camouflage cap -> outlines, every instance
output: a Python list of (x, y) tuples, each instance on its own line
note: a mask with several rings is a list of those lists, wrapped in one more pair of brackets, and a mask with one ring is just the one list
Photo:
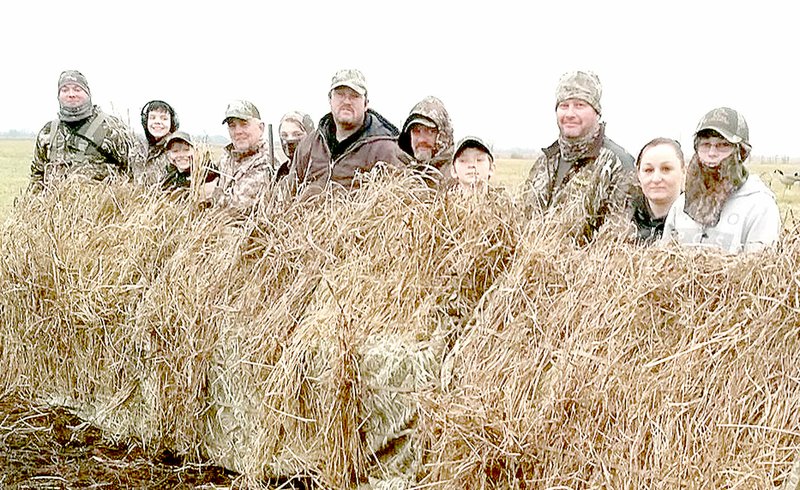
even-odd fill
[(64, 70), (60, 75), (58, 83), (58, 87), (59, 93), (63, 86), (69, 83), (75, 84), (81, 87), (87, 94), (91, 96), (91, 94), (86, 77), (80, 72), (76, 70)]
[(367, 92), (367, 87), (365, 78), (362, 72), (356, 69), (344, 69), (338, 71), (332, 78), (331, 84), (329, 92), (340, 86), (346, 86), (352, 89), (361, 95), (366, 96)]
[(463, 150), (469, 148), (475, 148), (483, 150), (488, 154), (491, 161), (494, 162), (494, 156), (489, 146), (481, 138), (474, 136), (466, 136), (459, 141), (455, 148), (453, 156), (453, 163)]
[(165, 143), (165, 147), (167, 147), (174, 141), (183, 141), (187, 143), (193, 147), (194, 145), (191, 137), (188, 133), (181, 131), (177, 131), (172, 133), (166, 138)]
[(574, 71), (566, 73), (560, 78), (556, 91), (556, 107), (564, 101), (572, 98), (576, 98), (584, 101), (591, 105), (599, 115), (602, 113), (601, 103), (602, 87), (598, 76), (590, 71)]
[(749, 144), (749, 128), (743, 116), (735, 110), (727, 107), (721, 107), (712, 110), (705, 114), (698, 125), (695, 133), (695, 137), (700, 131), (709, 129), (717, 132), (730, 143), (735, 144), (742, 142)]
[(261, 119), (259, 111), (253, 103), (245, 100), (235, 100), (228, 104), (222, 124), (226, 124), (230, 118), (234, 118), (246, 120), (253, 119)]
[(405, 127), (410, 129), (412, 125), (416, 124), (420, 124), (427, 127), (431, 128), (438, 129), (437, 124), (431, 119), (427, 117), (420, 115), (416, 115), (406, 122)]

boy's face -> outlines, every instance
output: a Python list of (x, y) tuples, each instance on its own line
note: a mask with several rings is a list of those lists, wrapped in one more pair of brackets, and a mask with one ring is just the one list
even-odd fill
[(478, 148), (469, 147), (462, 150), (455, 159), (452, 170), (453, 176), (458, 182), (461, 187), (470, 188), (486, 183), (492, 176), (494, 169), (494, 164), (488, 153)]
[(170, 161), (179, 171), (184, 172), (189, 171), (191, 168), (193, 157), (193, 148), (187, 142), (175, 139), (177, 140), (170, 142), (167, 148), (167, 154)]

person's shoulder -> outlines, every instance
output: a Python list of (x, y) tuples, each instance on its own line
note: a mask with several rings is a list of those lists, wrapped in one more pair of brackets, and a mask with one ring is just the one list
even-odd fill
[(550, 145), (541, 149), (541, 153), (538, 155), (537, 160), (542, 159), (548, 159), (556, 157), (560, 154), (560, 148), (557, 140)]
[(603, 139), (603, 147), (607, 149), (613, 153), (620, 161), (624, 166), (631, 168), (635, 168), (635, 158), (621, 146), (608, 137), (606, 135)]
[(735, 196), (740, 198), (759, 199), (769, 198), (770, 200), (777, 201), (777, 199), (773, 191), (756, 175), (750, 174), (742, 186), (736, 191)]
[(53, 119), (45, 123), (37, 133), (37, 140), (44, 138), (49, 138), (50, 135), (54, 128), (57, 128), (61, 122), (57, 119)]

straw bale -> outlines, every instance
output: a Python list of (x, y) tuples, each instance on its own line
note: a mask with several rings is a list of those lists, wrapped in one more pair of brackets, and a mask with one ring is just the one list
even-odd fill
[(788, 468), (789, 449), (800, 443), (800, 398), (797, 394), (798, 354), (797, 241), (786, 240), (781, 254), (772, 252), (744, 257), (728, 257), (713, 252), (633, 247), (607, 236), (586, 247), (560, 250), (557, 262), (543, 264), (544, 243), (519, 243), (516, 261), (477, 306), (474, 321), (444, 364), (451, 375), (444, 391), (424, 393), (422, 425), (432, 447), (424, 481), (448, 487), (548, 488), (553, 486), (598, 488), (772, 486)]
[[(142, 295), (158, 272), (161, 263), (170, 256), (175, 245), (175, 232), (187, 224), (188, 212), (180, 203), (165, 205), (153, 195), (127, 185), (116, 184), (104, 185), (76, 180), (37, 196), (23, 197), (3, 227), (2, 281), (3, 287), (3, 369), (10, 383), (53, 403), (71, 407), (116, 435), (135, 433), (147, 440), (151, 434), (147, 414), (142, 412), (138, 380), (149, 368), (134, 354), (137, 348), (131, 330), (133, 315)], [(129, 424), (135, 420), (142, 423), (134, 427)]]
[[(494, 269), (485, 273), (484, 261), (507, 263), (514, 247), (497, 243), (514, 236), (499, 205), (435, 201), (429, 190), (404, 184), (382, 182), (378, 188), (366, 187), (345, 199), (334, 197), (292, 214), (292, 230), (276, 228), (277, 217), (262, 213), (254, 230), (250, 256), (285, 257), (270, 250), (295, 251), (286, 266), (256, 270), (255, 277), (274, 285), (280, 296), (256, 302), (272, 307), (259, 316), (257, 328), (249, 324), (238, 341), (236, 335), (227, 335), (229, 353), (219, 355), (218, 372), (212, 385), (220, 386), (211, 405), (218, 415), (221, 407), (237, 407), (228, 419), (217, 416), (209, 433), (218, 460), (223, 458), (245, 473), (270, 476), (310, 474), (326, 485), (337, 487), (373, 478), (387, 478), (407, 472), (420, 457), (409, 437), (417, 418), (414, 394), (422, 384), (432, 384), (438, 373), (447, 334), (453, 327), (452, 304), (475, 302), (474, 290), (484, 288), (494, 279)], [(254, 346), (271, 344), (277, 332), (291, 332), (278, 342), (280, 357), (275, 365), (240, 347), (247, 338)], [(248, 292), (260, 288), (250, 281)], [(257, 369), (268, 376), (250, 375)], [(315, 259), (301, 263), (304, 255)]]

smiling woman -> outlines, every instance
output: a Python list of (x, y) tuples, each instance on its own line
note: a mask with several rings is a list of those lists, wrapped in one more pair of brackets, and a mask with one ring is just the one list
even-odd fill
[(660, 238), (663, 232), (665, 219), (671, 207), (683, 189), (685, 178), (685, 161), (680, 145), (677, 141), (667, 138), (656, 138), (644, 145), (637, 158), (636, 164), (639, 187), (634, 189), (633, 202), (633, 216), (637, 229), (638, 238), (647, 244)]

